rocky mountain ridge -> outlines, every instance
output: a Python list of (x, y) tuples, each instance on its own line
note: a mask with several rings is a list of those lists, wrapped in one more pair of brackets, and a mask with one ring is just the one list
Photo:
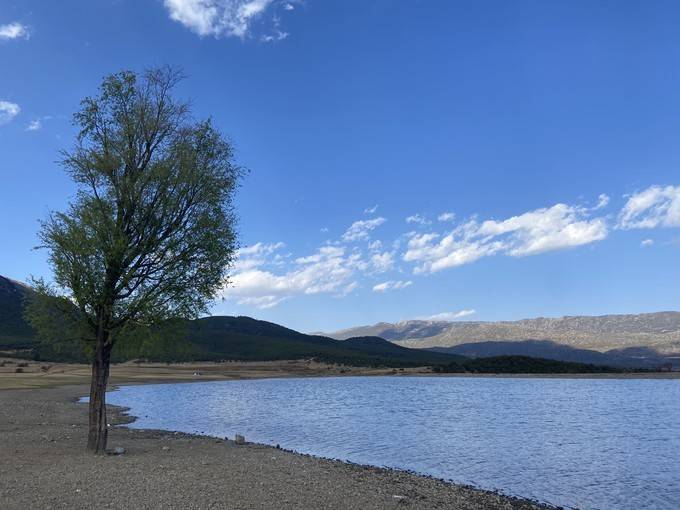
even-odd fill
[(374, 325), (348, 329), (328, 334), (332, 338), (340, 339), (363, 335), (379, 336), (403, 346), (421, 348), (446, 347), (483, 342), (513, 342), (531, 340), (547, 340), (563, 345), (602, 352), (619, 349), (650, 348), (661, 354), (680, 353), (680, 312), (667, 311), (662, 312), (638, 314), (591, 316), (568, 316), (556, 318), (541, 318), (494, 322), (472, 321), (451, 322), (414, 320), (395, 323), (379, 323)]

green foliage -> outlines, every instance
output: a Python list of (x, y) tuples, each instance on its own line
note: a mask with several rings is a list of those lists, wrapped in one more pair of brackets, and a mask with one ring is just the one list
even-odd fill
[[(161, 353), (158, 343), (163, 338), (154, 327), (176, 317), (193, 318), (206, 311), (207, 305), (225, 283), (228, 268), (233, 261), (236, 247), (235, 215), (233, 209), (233, 197), (243, 171), (233, 163), (233, 148), (208, 121), (193, 121), (187, 104), (174, 99), (171, 92), (181, 77), (169, 68), (149, 70), (141, 75), (126, 71), (106, 77), (98, 95), (84, 100), (73, 119), (80, 132), (74, 149), (64, 153), (63, 164), (79, 190), (65, 212), (54, 212), (42, 224), (40, 235), (42, 247), (48, 249), (55, 285), (49, 289), (39, 282), (35, 289), (44, 294), (29, 309), (30, 321), (42, 339), (65, 343), (78, 339), (85, 345), (101, 334), (109, 346), (120, 341), (120, 358), (133, 353)], [(53, 338), (66, 330), (66, 338)], [(65, 320), (57, 311), (67, 314)]]
[(49, 359), (55, 361), (71, 361), (82, 362), (88, 360), (92, 353), (92, 333), (83, 320), (80, 312), (74, 304), (42, 279), (32, 280), (33, 292), (26, 298), (24, 314), (27, 321), (38, 334), (39, 341), (35, 355), (39, 359)]
[(466, 373), (515, 374), (571, 374), (604, 373), (618, 373), (624, 370), (606, 366), (561, 361), (525, 356), (498, 356), (485, 358), (469, 359), (448, 364), (435, 366), (433, 371), (443, 373)]

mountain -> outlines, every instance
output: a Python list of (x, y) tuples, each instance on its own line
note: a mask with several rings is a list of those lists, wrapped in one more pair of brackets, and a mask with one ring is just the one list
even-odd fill
[(25, 301), (32, 291), (25, 285), (19, 282), (0, 276), (0, 345), (13, 348), (20, 348), (34, 343), (34, 333), (32, 329), (23, 318), (23, 309)]
[[(113, 356), (116, 361), (139, 358), (167, 361), (222, 360), (245, 360), (256, 361), (313, 358), (323, 361), (356, 365), (416, 366), (453, 363), (463, 358), (457, 355), (406, 348), (379, 338), (354, 338), (341, 342), (327, 337), (304, 334), (279, 325), (246, 317), (213, 316), (185, 322), (166, 331), (160, 340), (116, 345)], [(71, 347), (57, 351), (47, 348), (39, 343), (34, 332), (22, 316), (25, 301), (32, 291), (28, 286), (0, 276), (0, 350), (30, 350), (35, 357), (61, 361), (86, 361), (82, 350)]]
[[(636, 363), (636, 359), (643, 364), (671, 359), (680, 360), (680, 312), (659, 312), (633, 315), (571, 316), (556, 318), (543, 318), (496, 322), (465, 321), (457, 322), (412, 320), (395, 323), (382, 323), (339, 331), (327, 335), (337, 339), (360, 335), (376, 335), (402, 346), (417, 348), (425, 348), (470, 356), (526, 355), (571, 361), (594, 363), (611, 362), (613, 358), (620, 358), (616, 364)], [(597, 353), (607, 354), (601, 358)]]
[(406, 348), (392, 343), (380, 338), (352, 338), (342, 342), (327, 337), (304, 334), (275, 324), (246, 317), (212, 316), (189, 322), (186, 337), (193, 348), (193, 357), (206, 360), (233, 359), (255, 361), (312, 358), (334, 363), (404, 366), (427, 365), (454, 362), (463, 358), (456, 355)]

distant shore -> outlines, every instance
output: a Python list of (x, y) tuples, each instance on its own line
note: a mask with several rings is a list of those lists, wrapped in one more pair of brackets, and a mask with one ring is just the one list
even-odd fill
[[(570, 374), (488, 374), (466, 373), (433, 373), (429, 367), (403, 368), (376, 368), (333, 365), (306, 360), (255, 362), (200, 362), (171, 364), (127, 362), (111, 366), (111, 384), (140, 384), (170, 382), (188, 382), (261, 378), (345, 376), (387, 376), (392, 375), (411, 376), (480, 378), (478, 377), (513, 378), (628, 379), (680, 379), (680, 372), (602, 373)], [(88, 384), (90, 379), (90, 365), (80, 364), (40, 362), (0, 357), (0, 390), (15, 389), (48, 388), (69, 385)]]
[[(89, 387), (80, 385), (54, 388), (25, 389), (0, 391), (0, 450), (9, 454), (0, 456), (0, 491), (4, 509), (37, 508), (178, 508), (288, 509), (307, 508), (324, 509), (349, 508), (372, 509), (398, 508), (497, 509), (542, 509), (550, 507), (538, 503), (454, 484), (402, 471), (356, 465), (289, 452), (258, 444), (237, 445), (229, 440), (152, 430), (133, 430), (123, 427), (111, 427), (109, 443), (111, 448), (123, 447), (124, 455), (95, 457), (84, 451), (87, 430), (85, 405), (75, 403), (77, 398), (87, 393)], [(112, 425), (130, 422), (120, 409), (112, 408), (109, 415)]]

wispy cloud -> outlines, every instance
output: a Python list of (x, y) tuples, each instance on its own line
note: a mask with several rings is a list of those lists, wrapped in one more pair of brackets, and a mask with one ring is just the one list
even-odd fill
[(415, 214), (410, 216), (409, 216), (405, 219), (406, 223), (411, 224), (429, 225), (432, 223), (423, 216), (419, 214)]
[(373, 292), (379, 292), (379, 293), (406, 288), (412, 285), (413, 281), (404, 281), (398, 280), (400, 281), (387, 281), (373, 286)]
[(394, 267), (394, 252), (385, 252), (383, 253), (376, 253), (372, 255), (370, 259), (373, 269), (378, 273), (383, 273), (392, 270)]
[(455, 218), (455, 214), (451, 212), (445, 212), (440, 214), (437, 218), (439, 222), (452, 222)]
[(22, 24), (18, 22), (14, 22), (8, 24), (0, 25), (0, 40), (28, 39), (30, 36), (30, 32), (27, 26)]
[(472, 309), (463, 310), (454, 312), (445, 312), (423, 317), (418, 317), (417, 320), (438, 321), (451, 321), (472, 315), (476, 314), (476, 310)]
[[(399, 235), (394, 242), (370, 239), (375, 230), (388, 220), (382, 216), (353, 222), (340, 238), (328, 240), (309, 255), (294, 258), (291, 253), (283, 254), (284, 243), (258, 243), (240, 250), (231, 280), (232, 285), (225, 290), (224, 295), (242, 305), (269, 308), (295, 296), (324, 294), (338, 297), (347, 295), (356, 289), (370, 289), (376, 294), (410, 287), (414, 281), (402, 279), (405, 268), (415, 274), (434, 274), (446, 269), (472, 263), (485, 257), (495, 256), (524, 257), (591, 244), (606, 239), (612, 228), (650, 228), (680, 225), (677, 206), (680, 202), (680, 186), (652, 187), (628, 197), (617, 219), (599, 210), (609, 205), (609, 196), (599, 195), (596, 206), (559, 203), (505, 218), (481, 220), (476, 216), (450, 226), (438, 222), (439, 231), (412, 231)], [(453, 320), (473, 314), (475, 310), (462, 310), (455, 312), (445, 312), (420, 319), (435, 320)], [(451, 222), (451, 213), (441, 213), (437, 220)], [(646, 248), (655, 243), (652, 239), (646, 239), (640, 244)]]
[(358, 220), (353, 223), (342, 236), (342, 240), (348, 242), (368, 239), (371, 231), (372, 231), (387, 221), (384, 217), (378, 217), (370, 220)]
[[(270, 308), (293, 296), (300, 295), (330, 294), (343, 296), (355, 289), (357, 285), (352, 279), (356, 272), (367, 267), (358, 253), (348, 253), (344, 247), (326, 246), (309, 256), (295, 259), (293, 267), (279, 274), (262, 267), (258, 260), (253, 264), (242, 263), (242, 270), (237, 270), (231, 278), (230, 285), (222, 291), (225, 298), (234, 298), (238, 304), (253, 306), (259, 308)], [(280, 243), (265, 245), (258, 243), (258, 245), (272, 247), (280, 246)]]
[(645, 229), (661, 227), (680, 227), (680, 186), (661, 186), (655, 185), (630, 196), (620, 213), (618, 219), (617, 227), (621, 229)]
[(6, 124), (10, 122), (20, 113), (21, 109), (18, 104), (7, 101), (0, 100), (0, 125)]
[(595, 210), (597, 210), (605, 208), (610, 202), (610, 198), (608, 195), (603, 193), (598, 196), (598, 202), (596, 206), (595, 205)]
[(364, 213), (367, 214), (373, 214), (377, 211), (379, 206), (377, 204), (373, 206), (365, 209), (364, 208)]
[(41, 119), (33, 119), (28, 125), (25, 130), (28, 131), (36, 131), (41, 129), (42, 127), (42, 123)]
[[(164, 4), (169, 13), (171, 19), (182, 24), (200, 36), (227, 37), (237, 37), (243, 39), (248, 36), (255, 21), (262, 18), (268, 10), (274, 7), (277, 2), (273, 0), (164, 0)], [(275, 16), (270, 19), (274, 29), (272, 33), (261, 36), (260, 39), (265, 42), (285, 39), (289, 34), (281, 29), (279, 18)], [(291, 10), (285, 6), (290, 4), (283, 4), (283, 10)]]

